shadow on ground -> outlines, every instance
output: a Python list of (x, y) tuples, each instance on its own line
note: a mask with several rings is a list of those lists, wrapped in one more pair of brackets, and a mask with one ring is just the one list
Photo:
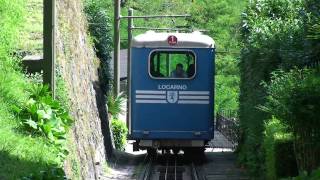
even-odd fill
[(56, 165), (51, 164), (47, 164), (43, 162), (36, 162), (25, 160), (23, 160), (17, 157), (11, 155), (9, 152), (5, 151), (0, 151), (0, 179), (3, 180), (9, 180), (20, 179), (24, 177), (28, 177), (34, 179), (62, 179), (65, 175), (63, 169), (59, 169)]
[(139, 173), (143, 167), (143, 162), (147, 160), (146, 158), (146, 154), (139, 154), (137, 155), (126, 152), (115, 150), (114, 149), (113, 157), (109, 160), (108, 165), (108, 170), (105, 176), (101, 178), (102, 180), (107, 179), (126, 179), (124, 180), (136, 179), (139, 174)]
[(236, 155), (232, 152), (206, 152), (205, 155), (205, 159), (201, 161), (198, 161), (197, 164), (201, 164), (203, 170), (208, 180), (219, 180), (226, 179), (230, 180), (249, 179), (246, 173), (245, 169), (240, 168), (236, 163)]

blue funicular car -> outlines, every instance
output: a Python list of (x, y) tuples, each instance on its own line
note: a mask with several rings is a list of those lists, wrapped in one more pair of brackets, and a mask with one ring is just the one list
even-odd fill
[(199, 150), (203, 151), (206, 144), (213, 138), (214, 132), (213, 112), (214, 102), (214, 68), (215, 46), (214, 41), (212, 38), (197, 31), (190, 33), (159, 33), (152, 31), (148, 31), (133, 38), (131, 50), (131, 71), (129, 103), (129, 137), (135, 141), (134, 146), (134, 150), (143, 149), (148, 149), (149, 153), (157, 149), (171, 149), (176, 153), (181, 150)]

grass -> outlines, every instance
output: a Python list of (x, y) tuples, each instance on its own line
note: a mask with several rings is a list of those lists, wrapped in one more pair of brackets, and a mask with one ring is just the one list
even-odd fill
[(14, 109), (24, 104), (30, 95), (25, 91), (31, 85), (31, 80), (25, 77), (19, 65), (20, 60), (12, 56), (13, 52), (22, 51), (35, 54), (41, 52), (42, 44), (42, 25), (41, 18), (42, 0), (14, 0), (10, 1), (4, 0), (0, 0), (0, 80), (0, 179), (7, 180), (18, 179), (52, 169), (61, 167), (62, 165), (57, 155), (58, 153), (57, 149), (47, 141), (46, 137), (36, 136), (26, 133), (20, 129), (20, 121), (18, 116), (14, 113)]
[(4, 107), (9, 106), (1, 103), (0, 115), (1, 119), (0, 124), (0, 179), (17, 179), (46, 170), (49, 168), (53, 168), (58, 166), (58, 160), (55, 156), (57, 153), (53, 146), (47, 144), (45, 139), (41, 137), (34, 137), (26, 135), (22, 133), (18, 130), (19, 125), (17, 119), (10, 113), (3, 108)]
[(0, 70), (0, 179), (17, 179), (31, 174), (35, 174), (48, 169), (59, 167), (59, 160), (57, 157), (57, 150), (51, 145), (47, 141), (44, 137), (34, 137), (25, 133), (19, 129), (19, 119), (13, 111), (15, 107), (22, 104), (27, 100), (28, 96), (25, 90), (29, 85), (27, 78), (19, 71), (9, 67), (6, 72)]
[(43, 44), (43, 37), (42, 39), (43, 31), (43, 0), (26, 0), (26, 4), (25, 9), (26, 9), (25, 18), (25, 22), (22, 29), (20, 38), (21, 42), (18, 46), (18, 50), (19, 49), (30, 54), (36, 54), (40, 55), (42, 54)]

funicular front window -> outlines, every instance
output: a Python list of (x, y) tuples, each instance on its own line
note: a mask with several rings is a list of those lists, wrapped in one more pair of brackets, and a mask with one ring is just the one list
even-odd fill
[(190, 79), (194, 77), (195, 75), (195, 56), (193, 52), (189, 51), (153, 51), (150, 56), (149, 68), (149, 72), (151, 76), (151, 77), (155, 78), (170, 79)]

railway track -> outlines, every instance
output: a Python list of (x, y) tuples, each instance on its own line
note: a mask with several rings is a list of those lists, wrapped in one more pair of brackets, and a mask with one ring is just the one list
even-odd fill
[(141, 174), (140, 175), (139, 180), (206, 180), (205, 174), (204, 176), (201, 171), (201, 167), (198, 166), (191, 160), (189, 158), (182, 155), (164, 154), (162, 155), (158, 154), (154, 156), (148, 156), (147, 159), (144, 164), (144, 168)]

